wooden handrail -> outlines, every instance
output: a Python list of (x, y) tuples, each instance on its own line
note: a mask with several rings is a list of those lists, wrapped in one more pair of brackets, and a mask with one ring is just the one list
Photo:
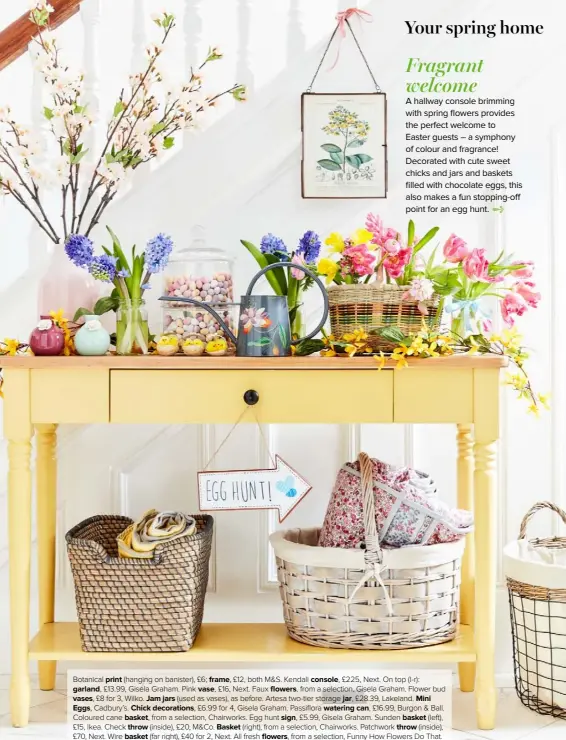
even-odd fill
[[(37, 28), (30, 20), (28, 12), (13, 22), (0, 33), (0, 70), (4, 69), (15, 60), (25, 53), (32, 38), (37, 35)], [(81, 0), (50, 0), (54, 10), (50, 17), (50, 27), (54, 28), (61, 24), (78, 12)]]

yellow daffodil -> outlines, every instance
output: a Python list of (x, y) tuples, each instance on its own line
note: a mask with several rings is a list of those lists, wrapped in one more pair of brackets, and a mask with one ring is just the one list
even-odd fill
[(332, 357), (336, 356), (337, 353), (333, 349), (329, 348), (320, 351), (320, 355), (323, 357)]
[(549, 399), (549, 395), (547, 394), (538, 394), (538, 400), (541, 405), (547, 410), (550, 410)]
[(18, 348), (20, 343), (17, 339), (5, 338), (3, 342), (2, 354), (6, 354), (14, 357), (17, 353)]
[(50, 311), (49, 314), (55, 323), (62, 328), (66, 324), (68, 323), (66, 318), (64, 317), (64, 313), (62, 309), (57, 310), (59, 311)]
[(351, 236), (352, 245), (356, 246), (362, 244), (367, 244), (369, 249), (375, 249), (377, 245), (371, 244), (373, 237), (373, 233), (366, 229), (360, 228), (353, 232)]
[(317, 266), (318, 274), (326, 276), (326, 284), (328, 285), (332, 283), (338, 271), (338, 267), (337, 263), (332, 260), (328, 258), (322, 258), (319, 262)]
[(379, 356), (380, 357), (376, 357), (377, 365), (378, 366), (378, 370), (382, 370), (384, 367), (386, 363), (387, 358), (383, 351), (380, 351)]
[(333, 232), (325, 239), (325, 244), (330, 247), (330, 252), (336, 252), (341, 253), (345, 248), (345, 243), (343, 237), (337, 232)]

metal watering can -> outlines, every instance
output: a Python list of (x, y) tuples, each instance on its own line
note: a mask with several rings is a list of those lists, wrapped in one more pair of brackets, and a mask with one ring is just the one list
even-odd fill
[[(324, 285), (320, 279), (305, 267), (291, 262), (279, 262), (265, 267), (252, 278), (245, 295), (241, 297), (238, 336), (233, 333), (215, 309), (210, 305), (192, 298), (178, 296), (173, 299), (175, 303), (187, 303), (206, 311), (213, 316), (236, 347), (236, 356), (261, 357), (286, 356), (291, 354), (291, 346), (305, 339), (313, 338), (325, 325), (329, 312), (328, 296)], [(287, 297), (274, 295), (252, 295), (252, 291), (260, 277), (278, 267), (289, 267), (300, 271), (313, 280), (320, 289), (323, 296), (323, 315), (317, 327), (305, 337), (292, 340)], [(172, 298), (164, 295), (158, 300), (171, 302)]]

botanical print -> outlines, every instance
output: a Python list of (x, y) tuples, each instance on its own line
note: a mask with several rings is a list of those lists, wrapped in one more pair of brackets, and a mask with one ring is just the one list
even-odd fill
[(372, 181), (376, 169), (371, 163), (374, 157), (360, 150), (367, 141), (370, 130), (370, 125), (368, 121), (362, 120), (357, 112), (349, 110), (344, 105), (337, 105), (328, 115), (328, 123), (322, 127), (322, 131), (332, 137), (339, 137), (342, 146), (332, 142), (325, 142), (320, 146), (328, 155), (317, 161), (317, 167), (316, 180), (320, 182), (335, 182), (341, 184), (363, 180)]

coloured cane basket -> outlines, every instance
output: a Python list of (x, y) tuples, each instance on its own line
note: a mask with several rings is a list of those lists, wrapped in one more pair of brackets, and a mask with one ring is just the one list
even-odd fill
[(504, 549), (504, 563), (509, 595), (513, 645), (515, 684), (518, 695), (523, 704), (538, 713), (566, 719), (566, 537), (555, 537), (527, 540), (526, 526), (537, 511), (547, 508), (558, 514), (566, 525), (566, 512), (550, 502), (541, 502), (532, 507), (522, 521), (518, 540), (509, 543)]
[[(402, 300), (408, 287), (389, 284), (377, 284), (341, 284), (328, 287), (329, 307), (332, 334), (337, 338), (356, 329), (362, 329), (368, 333), (372, 348), (378, 350), (390, 349), (398, 343), (386, 340), (379, 335), (380, 330), (393, 327), (400, 329), (405, 335), (414, 334), (422, 329), (423, 321), (432, 330), (437, 330), (440, 326), (443, 305), (440, 296), (435, 294), (431, 299), (418, 303), (413, 300)], [(424, 316), (419, 307), (428, 310)]]
[(213, 527), (213, 517), (196, 514), (197, 530), (193, 535), (158, 544), (151, 559), (132, 559), (118, 557), (116, 537), (133, 522), (128, 517), (103, 515), (89, 518), (74, 527), (66, 535), (67, 548), (75, 585), (76, 601), (83, 650), (94, 652), (174, 652), (185, 651), (191, 648), (201, 626), (207, 584)]
[(274, 533), (270, 538), (275, 553), (285, 622), (290, 636), (297, 641), (321, 647), (366, 649), (395, 649), (414, 648), (438, 644), (452, 640), (457, 632), (461, 560), (465, 540), (426, 546), (413, 546), (397, 549), (381, 549), (378, 538), (375, 511), (372, 465), (369, 457), (362, 453), (359, 457), (361, 472), (365, 537), (365, 549), (318, 548), (320, 529), (298, 529)]

